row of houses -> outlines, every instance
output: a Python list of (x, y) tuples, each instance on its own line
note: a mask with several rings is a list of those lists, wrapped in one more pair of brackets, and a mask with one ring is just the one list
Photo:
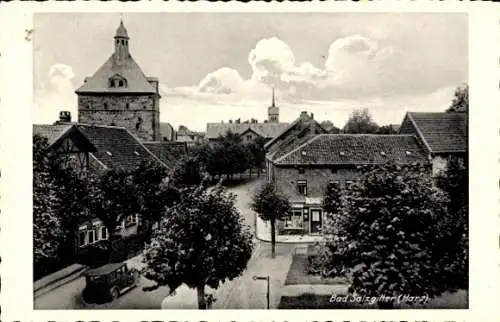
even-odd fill
[[(71, 167), (79, 171), (90, 171), (96, 174), (101, 174), (110, 169), (132, 170), (144, 163), (150, 163), (170, 169), (174, 168), (179, 160), (188, 155), (188, 148), (186, 142), (164, 141), (142, 141), (127, 129), (123, 127), (76, 123), (72, 123), (68, 117), (67, 112), (61, 112), (61, 119), (53, 125), (37, 124), (33, 125), (33, 135), (38, 135), (47, 138), (49, 146), (49, 152), (57, 155), (57, 159), (62, 167)], [(80, 225), (75, 243), (75, 254), (82, 248), (91, 245), (108, 238), (110, 234), (99, 219), (95, 218), (93, 220), (84, 222)], [(118, 226), (117, 233), (123, 236), (128, 236), (137, 232), (140, 218), (136, 216), (131, 216), (124, 219)]]
[(418, 163), (428, 164), (430, 172), (434, 175), (445, 167), (447, 158), (451, 155), (467, 158), (467, 119), (465, 113), (407, 113), (399, 129), (398, 134), (392, 135), (358, 134), (329, 134), (308, 112), (302, 112), (298, 119), (265, 145), (266, 155), (267, 180), (276, 184), (290, 199), (293, 210), (285, 220), (278, 233), (284, 235), (290, 234), (309, 235), (320, 234), (325, 218), (322, 207), (323, 194), (329, 182), (343, 183), (356, 180), (361, 174), (357, 168), (361, 165), (380, 164), (391, 161), (403, 164)]

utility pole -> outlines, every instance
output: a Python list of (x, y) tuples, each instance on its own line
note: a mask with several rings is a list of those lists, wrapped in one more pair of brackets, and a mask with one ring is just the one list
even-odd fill
[(270, 276), (268, 275), (266, 276), (253, 276), (253, 280), (265, 280), (267, 283), (267, 291), (266, 295), (267, 303), (267, 309), (270, 309)]

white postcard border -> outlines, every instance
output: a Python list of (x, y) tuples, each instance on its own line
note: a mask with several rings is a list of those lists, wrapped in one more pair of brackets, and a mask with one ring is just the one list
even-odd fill
[[(500, 13), (494, 4), (478, 3), (384, 1), (373, 3), (260, 3), (251, 4), (235, 3), (187, 3), (158, 1), (129, 3), (116, 2), (96, 3), (81, 2), (5, 3), (0, 11), (0, 114), (0, 154), (1, 183), (0, 215), (0, 273), (2, 285), (0, 294), (1, 316), (4, 321), (85, 321), (89, 320), (102, 321), (258, 321), (263, 320), (286, 321), (331, 321), (420, 320), (491, 321), (500, 320), (498, 301), (500, 287), (499, 215), (500, 211), (498, 195), (500, 143), (499, 125), (500, 115)], [(71, 12), (75, 11), (98, 12), (156, 12), (197, 11), (230, 12), (248, 11), (259, 12), (281, 11), (298, 12), (385, 12), (389, 11), (410, 12), (469, 12), (469, 69), (470, 103), (473, 107), (470, 113), (470, 262), (469, 310), (397, 310), (391, 311), (369, 310), (362, 311), (354, 310), (315, 311), (295, 310), (267, 311), (263, 310), (193, 311), (176, 310), (172, 311), (151, 310), (143, 311), (33, 310), (31, 202), (32, 177), (31, 172), (31, 120), (33, 100), (33, 50), (29, 32), (33, 27), (33, 14), (37, 12)]]

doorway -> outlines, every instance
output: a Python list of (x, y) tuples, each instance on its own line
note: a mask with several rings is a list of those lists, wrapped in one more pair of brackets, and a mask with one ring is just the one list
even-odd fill
[(310, 233), (313, 234), (318, 234), (321, 232), (322, 224), (322, 210), (320, 209), (311, 209), (310, 212), (311, 212), (310, 217)]

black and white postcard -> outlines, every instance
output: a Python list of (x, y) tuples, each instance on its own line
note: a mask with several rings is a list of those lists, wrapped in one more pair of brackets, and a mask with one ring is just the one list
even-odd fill
[(2, 132), (1, 304), (4, 319), (22, 321), (119, 320), (216, 320), (220, 321), (291, 320), (497, 320), (496, 300), (499, 289), (498, 212), (498, 158), (500, 25), (493, 6), (430, 3), (404, 7), (388, 4), (321, 4), (295, 5), (279, 3), (237, 5), (209, 3), (185, 6), (147, 3), (101, 5), (80, 2), (73, 7), (52, 3), (41, 6), (6, 5), (1, 13), (1, 76)]

